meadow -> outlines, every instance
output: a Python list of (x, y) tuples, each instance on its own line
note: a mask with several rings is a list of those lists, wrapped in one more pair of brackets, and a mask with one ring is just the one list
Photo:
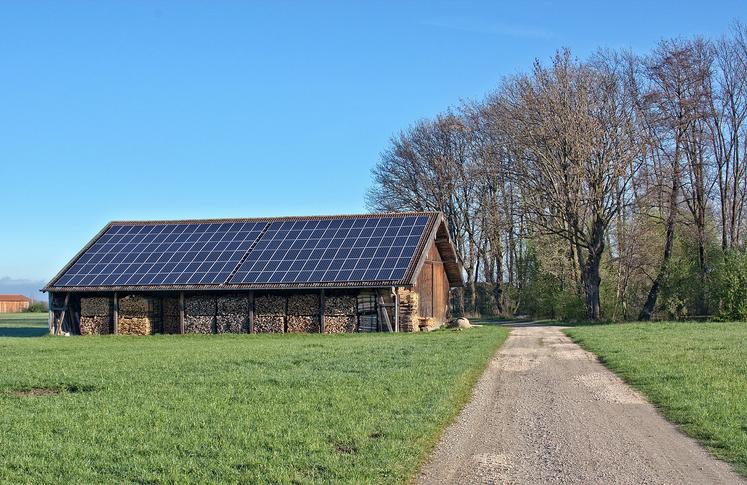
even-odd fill
[(648, 323), (583, 326), (567, 329), (566, 333), (584, 348), (596, 354), (604, 364), (645, 395), (661, 412), (666, 418), (680, 426), (682, 430), (700, 441), (716, 456), (734, 464), (738, 471), (747, 477), (747, 324), (740, 322), (734, 323), (710, 322), (704, 323), (678, 322), (674, 323)]
[[(473, 385), (491, 356), (508, 335), (505, 328), (489, 326), (462, 331), (443, 330), (422, 334), (261, 335), (53, 337), (23, 338), (6, 335), (23, 335), (23, 319), (4, 317), (0, 323), (0, 364), (5, 370), (0, 376), (0, 481), (18, 483), (193, 483), (202, 482), (317, 483), (339, 482), (376, 483), (409, 482), (443, 430), (467, 400)], [(46, 327), (45, 317), (27, 321), (27, 333), (35, 334)]]

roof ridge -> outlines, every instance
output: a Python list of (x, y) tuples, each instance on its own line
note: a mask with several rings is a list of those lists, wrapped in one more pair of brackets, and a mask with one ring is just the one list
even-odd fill
[(116, 224), (175, 224), (182, 223), (186, 224), (195, 223), (202, 223), (251, 222), (265, 222), (307, 220), (314, 220), (318, 219), (325, 220), (390, 216), (429, 216), (440, 213), (437, 211), (403, 211), (401, 212), (380, 212), (349, 214), (313, 215), (283, 216), (274, 216), (247, 218), (222, 218), (188, 219), (140, 220), (113, 220), (108, 223), (106, 227)]
[(0, 294), (0, 301), (10, 301), (7, 299), (12, 298), (16, 298), (20, 299), (24, 301), (33, 301), (32, 299), (24, 295), (20, 294)]

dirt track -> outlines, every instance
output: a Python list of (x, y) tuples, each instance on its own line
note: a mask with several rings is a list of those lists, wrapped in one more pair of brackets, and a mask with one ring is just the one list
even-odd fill
[(573, 343), (556, 327), (513, 327), (510, 337), (494, 358), (476, 386), (471, 401), (445, 433), (430, 460), (421, 471), (417, 483), (506, 483), (527, 484), (550, 483), (698, 483), (745, 484), (728, 465), (713, 458), (697, 444), (661, 417), (651, 405), (598, 362), (595, 357)]

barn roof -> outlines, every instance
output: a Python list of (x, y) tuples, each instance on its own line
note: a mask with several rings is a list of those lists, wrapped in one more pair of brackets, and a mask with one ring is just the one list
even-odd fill
[(0, 294), (0, 301), (13, 302), (32, 302), (33, 300), (23, 295), (15, 294)]
[(461, 269), (441, 214), (437, 212), (407, 212), (399, 213), (268, 218), (161, 221), (116, 221), (108, 224), (45, 286), (44, 291), (96, 291), (199, 290), (376, 287), (405, 286), (414, 284), (431, 243), (438, 245), (451, 286), (463, 286)]

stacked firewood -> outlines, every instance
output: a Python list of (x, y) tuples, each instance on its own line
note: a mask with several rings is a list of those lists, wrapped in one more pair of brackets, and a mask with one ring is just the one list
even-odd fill
[(248, 297), (241, 295), (224, 295), (217, 298), (217, 304), (216, 329), (217, 333), (241, 333), (246, 331), (248, 324), (249, 302)]
[(139, 295), (130, 295), (119, 298), (118, 303), (120, 314), (124, 315), (135, 316), (142, 315), (147, 316), (150, 310), (150, 303), (149, 298)]
[(255, 307), (254, 326), (253, 331), (256, 333), (283, 333), (285, 329), (285, 319), (287, 299), (285, 295), (279, 294), (260, 294), (255, 297)]
[(152, 316), (155, 312), (155, 306), (154, 299), (139, 295), (129, 295), (118, 300), (119, 311), (118, 324), (118, 334), (125, 335), (150, 335), (153, 326)]
[(291, 315), (289, 314), (287, 318), (287, 331), (290, 333), (318, 333), (320, 330), (320, 320), (319, 315)]
[(178, 298), (167, 297), (163, 299), (163, 317), (162, 332), (169, 334), (176, 334), (180, 333), (179, 308), (179, 302)]
[(215, 325), (215, 317), (217, 310), (217, 301), (215, 297), (209, 296), (190, 296), (185, 299), (185, 331), (188, 333), (195, 333), (208, 334), (212, 333)]
[(419, 331), (418, 304), (419, 303), (418, 294), (414, 291), (407, 289), (399, 289), (399, 327), (401, 332), (412, 332)]
[(255, 313), (262, 315), (284, 315), (285, 311), (286, 299), (285, 295), (279, 294), (270, 294), (259, 294), (255, 296)]
[(111, 305), (112, 305), (111, 299), (106, 297), (81, 297), (80, 331), (81, 335), (97, 335), (110, 334), (112, 329)]
[(111, 314), (112, 304), (112, 300), (107, 297), (81, 297), (80, 303), (82, 316), (106, 316)]
[(151, 320), (146, 316), (141, 317), (120, 317), (118, 323), (118, 334), (123, 335), (149, 335), (151, 332)]
[(317, 293), (303, 293), (299, 294), (291, 294), (288, 298), (287, 332), (292, 333), (318, 333), (320, 330), (320, 320), (319, 316), (320, 304), (320, 295)]
[(342, 294), (337, 295), (333, 294), (326, 296), (324, 307), (325, 312), (324, 321), (324, 329), (325, 333), (348, 333), (356, 331), (358, 322), (357, 313), (357, 301), (356, 297), (352, 295)]
[(357, 311), (357, 300), (355, 296), (351, 295), (328, 295), (325, 299), (325, 314), (334, 315), (355, 315)]
[(301, 293), (297, 294), (291, 294), (288, 298), (288, 303), (287, 307), (289, 315), (318, 315), (320, 307), (320, 295), (313, 293)]
[(89, 316), (80, 316), (80, 335), (101, 335), (110, 334), (112, 326), (111, 318), (107, 316)]
[(255, 315), (253, 331), (256, 333), (284, 333), (284, 325), (285, 317), (282, 315)]

